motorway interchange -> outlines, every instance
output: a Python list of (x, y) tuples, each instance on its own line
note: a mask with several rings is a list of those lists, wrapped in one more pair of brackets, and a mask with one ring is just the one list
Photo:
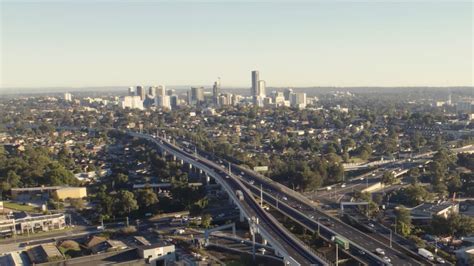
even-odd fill
[[(412, 253), (391, 247), (379, 240), (351, 226), (344, 223), (337, 218), (328, 215), (319, 209), (310, 201), (305, 198), (300, 194), (278, 184), (251, 171), (245, 170), (236, 165), (231, 165), (231, 173), (228, 172), (228, 167), (224, 167), (228, 163), (209, 154), (202, 152), (192, 154), (177, 147), (166, 141), (160, 140), (176, 150), (181, 154), (198, 162), (205, 163), (213, 168), (225, 177), (232, 177), (233, 182), (243, 182), (247, 188), (258, 197), (261, 192), (263, 195), (263, 200), (268, 204), (278, 208), (283, 213), (305, 227), (313, 231), (319, 229), (321, 236), (329, 239), (335, 235), (340, 235), (350, 240), (351, 244), (348, 252), (366, 264), (420, 265), (428, 262)], [(323, 219), (331, 221), (330, 226), (326, 223), (322, 223)], [(224, 165), (219, 165), (214, 162), (218, 162)], [(260, 185), (262, 189), (260, 192)]]

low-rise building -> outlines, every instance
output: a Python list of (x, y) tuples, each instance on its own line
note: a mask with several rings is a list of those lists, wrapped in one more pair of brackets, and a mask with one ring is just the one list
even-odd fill
[(34, 233), (40, 231), (47, 231), (64, 229), (66, 225), (65, 218), (65, 214), (36, 215), (32, 215), (24, 213), (21, 213), (21, 217), (20, 215), (12, 219), (8, 219), (0, 220), (0, 235), (9, 235), (30, 233)]
[(87, 189), (84, 187), (76, 187), (54, 186), (43, 186), (39, 187), (17, 188), (12, 188), (10, 192), (11, 192), (11, 196), (13, 200), (22, 201), (27, 201), (33, 198), (38, 197), (42, 199), (47, 199), (51, 196), (57, 197), (57, 199), (62, 200), (69, 198), (82, 198), (87, 197)]
[(30, 260), (33, 264), (45, 263), (48, 262), (59, 261), (64, 259), (64, 257), (60, 251), (58, 249), (53, 243), (47, 243), (49, 244), (44, 244), (33, 247), (27, 250), (27, 254)]
[(74, 199), (87, 197), (87, 192), (86, 187), (63, 187), (53, 192), (53, 194), (56, 199), (63, 200), (70, 198), (74, 198)]
[(428, 203), (424, 203), (411, 209), (411, 218), (414, 220), (431, 220), (433, 216), (441, 216), (447, 218), (450, 213), (459, 213), (459, 204), (455, 202), (441, 202), (443, 203), (436, 204)]
[(138, 255), (142, 258), (146, 260), (146, 262), (152, 265), (157, 265), (157, 261), (164, 261), (164, 265), (168, 265), (168, 263), (175, 261), (176, 257), (175, 252), (175, 248), (174, 244), (171, 244), (167, 242), (160, 242), (155, 244), (147, 245), (141, 245), (137, 247)]

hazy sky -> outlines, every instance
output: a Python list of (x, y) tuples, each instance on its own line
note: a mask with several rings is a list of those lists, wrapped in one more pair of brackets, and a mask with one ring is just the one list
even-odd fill
[(1, 87), (92, 86), (152, 84), (181, 85), (210, 85), (219, 75), (224, 86), (239, 86), (250, 87), (250, 70), (258, 69), (267, 86), (432, 86), (473, 85), (473, 2), (433, 1), (404, 2), (392, 1), (318, 1), (297, 3), (284, 1), (273, 2), (215, 3), (138, 1), (54, 1), (50, 2), (1, 0)]

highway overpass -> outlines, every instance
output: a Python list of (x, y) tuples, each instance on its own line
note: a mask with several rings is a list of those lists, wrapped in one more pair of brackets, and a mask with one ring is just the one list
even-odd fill
[[(154, 137), (149, 135), (132, 132), (128, 132), (128, 135), (139, 138), (145, 139), (156, 145), (163, 155), (171, 155), (175, 159), (201, 170), (205, 174), (214, 179), (228, 194), (231, 200), (237, 205), (241, 212), (241, 216), (247, 218), (253, 229), (253, 233), (259, 233), (273, 248), (279, 256), (283, 257), (285, 265), (328, 265), (331, 263), (317, 255), (306, 245), (285, 228), (272, 216), (262, 209), (253, 196), (251, 191), (235, 176), (226, 172), (220, 165), (206, 159), (197, 157), (184, 151), (180, 148), (172, 144), (165, 139)], [(236, 194), (237, 189), (243, 192), (243, 200), (239, 200)]]

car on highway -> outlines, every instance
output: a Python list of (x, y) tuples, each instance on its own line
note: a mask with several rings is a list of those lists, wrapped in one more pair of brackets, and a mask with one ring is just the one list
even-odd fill
[(358, 252), (360, 255), (364, 255), (367, 253), (363, 250), (358, 250)]
[(334, 222), (332, 222), (329, 218), (325, 217), (322, 217), (318, 219), (319, 222), (324, 225), (327, 226), (333, 227), (334, 226)]
[(341, 188), (345, 188), (346, 186), (345, 182), (344, 184), (343, 182), (341, 185)]
[(283, 196), (282, 199), (286, 201), (289, 199), (285, 196)]
[(325, 188), (327, 189), (325, 190), (329, 191), (333, 188), (330, 186), (329, 186)]
[(368, 226), (373, 229), (375, 228), (375, 225), (372, 223), (368, 223)]
[(384, 256), (385, 255), (385, 251), (384, 250), (380, 248), (376, 248), (375, 251), (377, 254)]
[(443, 264), (447, 262), (442, 258), (440, 257), (436, 257), (436, 261), (439, 263)]
[(389, 257), (385, 256), (382, 258), (384, 262), (389, 263), (391, 263), (391, 259)]
[(249, 184), (253, 185), (255, 183), (254, 180), (250, 180), (249, 183)]

